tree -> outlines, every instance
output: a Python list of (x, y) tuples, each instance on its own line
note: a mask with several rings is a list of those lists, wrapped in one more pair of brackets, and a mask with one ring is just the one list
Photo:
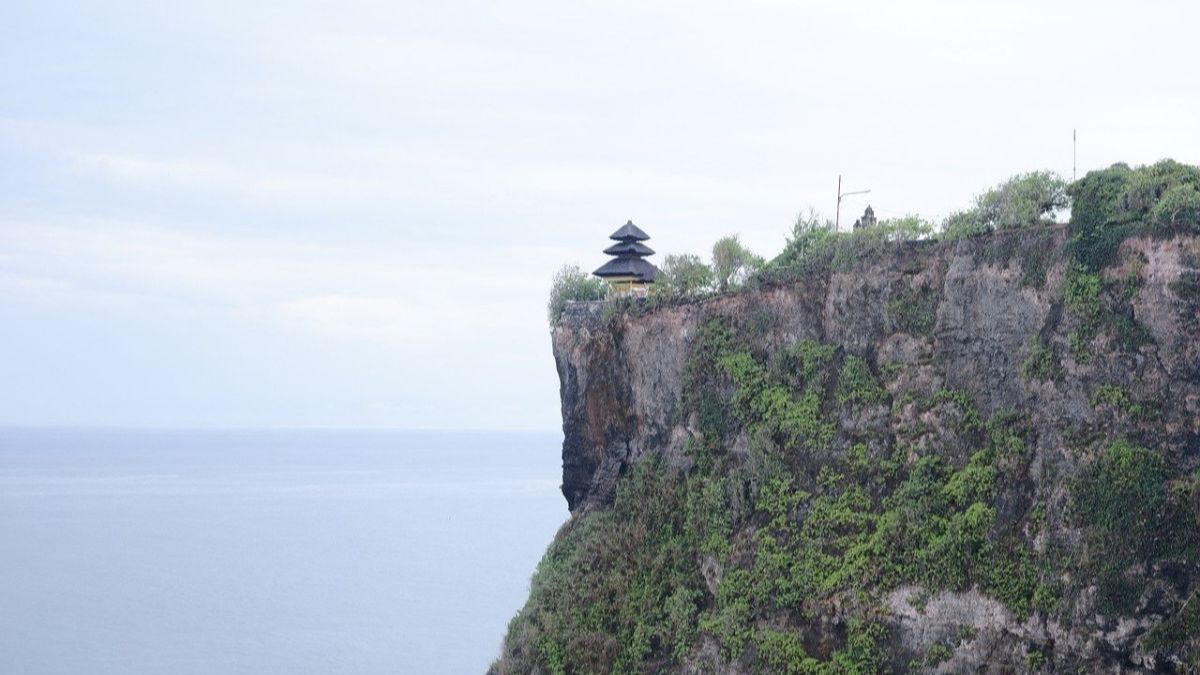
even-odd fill
[(718, 291), (724, 292), (739, 285), (764, 263), (763, 258), (746, 249), (740, 242), (737, 235), (732, 235), (720, 239), (714, 244), (712, 252), (712, 268)]
[(798, 214), (793, 225), (784, 250), (767, 265), (768, 269), (785, 269), (803, 268), (828, 259), (832, 252), (832, 245), (837, 236), (833, 222), (819, 214), (811, 205), (807, 211)]
[(963, 211), (956, 211), (946, 218), (941, 224), (940, 238), (947, 240), (959, 240), (987, 233), (989, 228), (981, 222), (978, 213), (973, 209)]
[(1195, 222), (1195, 195), (1200, 192), (1200, 168), (1166, 159), (1151, 165), (1132, 168), (1124, 164), (1115, 164), (1107, 169), (1090, 172), (1067, 188), (1072, 201), (1071, 229), (1079, 235), (1092, 236), (1111, 226), (1135, 223), (1152, 223), (1160, 227), (1176, 227)]
[(1190, 185), (1179, 184), (1165, 190), (1153, 209), (1151, 216), (1154, 223), (1161, 228), (1190, 227), (1200, 231), (1200, 191)]
[(557, 322), (569, 301), (590, 301), (603, 299), (607, 294), (609, 285), (601, 279), (587, 274), (577, 265), (564, 265), (554, 276), (547, 308), (549, 321), (552, 326)]
[(689, 254), (675, 255), (665, 255), (661, 268), (662, 278), (659, 282), (669, 291), (683, 295), (699, 292), (709, 289), (713, 283), (713, 270), (696, 255)]
[(1041, 223), (1051, 212), (1068, 207), (1065, 181), (1055, 173), (1048, 171), (1036, 171), (1017, 175), (978, 197), (975, 209), (982, 223), (993, 230), (1019, 227)]
[(1166, 193), (1174, 187), (1185, 186), (1195, 190), (1200, 188), (1200, 167), (1183, 164), (1167, 158), (1152, 165), (1139, 167), (1133, 171), (1122, 193), (1120, 200), (1121, 208), (1133, 215), (1143, 218), (1148, 217)]
[(942, 225), (943, 237), (951, 239), (968, 237), (998, 229), (1016, 228), (1043, 223), (1054, 211), (1065, 208), (1069, 205), (1065, 181), (1055, 173), (1048, 171), (1036, 171), (1017, 175), (977, 196), (972, 208), (952, 214)]
[(835, 227), (834, 222), (818, 212), (815, 207), (809, 206), (806, 212), (801, 212), (797, 215), (788, 240), (789, 246), (811, 239), (814, 234), (823, 235), (833, 232)]
[(1121, 197), (1133, 174), (1133, 170), (1125, 163), (1118, 163), (1102, 170), (1090, 171), (1084, 176), (1067, 187), (1067, 193), (1071, 200), (1071, 224), (1075, 231), (1093, 231), (1118, 219), (1122, 213), (1121, 206)]
[(880, 221), (872, 228), (878, 231), (877, 236), (889, 242), (902, 242), (920, 240), (929, 238), (936, 230), (934, 224), (915, 214), (909, 214), (898, 218), (891, 218)]

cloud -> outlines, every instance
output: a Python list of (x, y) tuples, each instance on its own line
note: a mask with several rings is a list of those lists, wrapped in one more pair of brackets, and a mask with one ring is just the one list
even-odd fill
[(308, 243), (289, 238), (252, 237), (193, 232), (152, 225), (90, 220), (71, 224), (0, 223), (0, 246), (8, 252), (0, 272), (0, 299), (28, 302), (49, 299), (160, 311), (165, 307), (200, 306), (277, 323), (281, 328), (341, 339), (412, 343), (449, 342), (498, 331), (521, 335), (541, 326), (541, 307), (549, 277), (568, 252), (549, 246), (488, 248), (442, 247), (417, 244), (366, 250)]
[(367, 187), (352, 177), (342, 174), (283, 171), (273, 167), (250, 167), (219, 160), (199, 158), (156, 158), (147, 156), (97, 153), (77, 155), (72, 160), (77, 171), (100, 176), (129, 185), (170, 186), (186, 190), (218, 193), (256, 200), (273, 201), (281, 200), (322, 203), (332, 200), (346, 200), (361, 197)]
[(283, 303), (279, 308), (283, 316), (299, 329), (342, 338), (404, 343), (432, 341), (440, 337), (453, 339), (467, 313), (461, 309), (441, 310), (408, 298), (328, 294), (301, 298)]
[[(0, 268), (0, 300), (8, 299), (30, 304), (49, 306), (80, 306), (98, 308), (107, 310), (128, 309), (133, 305), (125, 295), (92, 289), (78, 287), (64, 280), (34, 275), (16, 273)], [(6, 266), (2, 260), (0, 266)]]

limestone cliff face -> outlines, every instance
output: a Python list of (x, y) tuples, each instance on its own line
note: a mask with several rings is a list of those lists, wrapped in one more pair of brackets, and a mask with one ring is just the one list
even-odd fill
[[(1103, 558), (1080, 515), (1073, 487), (1112, 443), (1133, 442), (1185, 480), (1200, 467), (1200, 330), (1196, 294), (1200, 237), (1131, 238), (1122, 243), (1116, 263), (1104, 269), (1099, 311), (1071, 287), (1065, 228), (1055, 227), (964, 241), (904, 245), (836, 271), (695, 302), (614, 313), (598, 303), (571, 306), (553, 331), (553, 349), (561, 381), (564, 438), (562, 491), (576, 519), (609, 508), (625, 474), (643, 458), (657, 457), (685, 472), (695, 463), (689, 445), (704, 441), (699, 413), (684, 406), (690, 358), (703, 327), (719, 322), (762, 362), (771, 362), (802, 341), (834, 346), (839, 359), (862, 358), (883, 387), (883, 399), (861, 406), (826, 404), (837, 430), (828, 444), (802, 453), (796, 481), (817, 475), (825, 464), (840, 466), (855, 443), (875, 462), (897, 447), (910, 465), (929, 452), (965, 464), (974, 447), (954, 426), (961, 413), (935, 403), (940, 392), (959, 392), (984, 420), (1002, 414), (1019, 426), (1024, 452), (990, 504), (997, 515), (990, 539), (1024, 543), (1037, 559), (1058, 557), (1040, 572), (1058, 598), (1031, 612), (1014, 610), (975, 583), (937, 590), (906, 582), (886, 589), (875, 610), (887, 628), (888, 669), (929, 669), (941, 672), (1031, 670), (1187, 672), (1196, 667), (1195, 638), (1185, 634), (1200, 627), (1185, 607), (1195, 599), (1200, 571), (1194, 548), (1171, 560), (1148, 559), (1115, 574), (1135, 577), (1134, 594), (1120, 611), (1098, 601), (1103, 585), (1076, 562)], [(703, 630), (676, 668), (688, 672), (769, 672), (762, 658), (724, 649), (721, 636)], [(819, 654), (848, 619), (840, 600), (794, 615), (765, 613), (758, 623), (789, 624), (811, 653)], [(706, 595), (697, 605), (716, 608), (723, 575), (737, 557), (738, 544), (727, 561), (701, 556)], [(736, 425), (717, 443), (736, 461), (747, 456), (754, 429)], [(1163, 621), (1176, 621), (1185, 633), (1166, 647), (1149, 637)], [(751, 518), (729, 536), (735, 541), (753, 539), (762, 522)], [(722, 392), (727, 405), (737, 387), (728, 382)], [(1164, 538), (1191, 537), (1188, 532), (1162, 532)], [(752, 552), (741, 555), (745, 565), (754, 564)], [(1195, 489), (1175, 480), (1172, 490)], [(1199, 528), (1200, 521), (1184, 519), (1185, 527)]]
[[(684, 367), (692, 337), (709, 319), (726, 318), (761, 351), (769, 355), (805, 339), (834, 344), (873, 363), (903, 368), (888, 388), (891, 393), (949, 388), (967, 392), (984, 414), (1014, 408), (1037, 429), (1036, 453), (1045, 458), (1071, 456), (1064, 432), (1085, 429), (1100, 435), (1121, 430), (1150, 433), (1162, 451), (1195, 459), (1200, 450), (1200, 343), (1194, 302), (1171, 289), (1197, 273), (1200, 239), (1129, 239), (1121, 247), (1122, 264), (1105, 270), (1107, 277), (1138, 279), (1127, 311), (1149, 331), (1153, 341), (1137, 350), (1122, 350), (1111, 335), (1100, 335), (1084, 352), (1095, 357), (1082, 364), (1071, 358), (1071, 337), (1079, 322), (1063, 306), (1063, 283), (1068, 260), (1050, 255), (1065, 246), (1065, 227), (958, 242), (908, 245), (883, 256), (858, 262), (852, 269), (694, 303), (606, 317), (602, 303), (571, 305), (553, 332), (553, 350), (560, 378), (564, 433), (562, 490), (572, 511), (610, 502), (618, 479), (630, 463), (648, 453), (678, 454), (684, 442), (698, 432), (680, 410)], [(1152, 424), (1130, 426), (1109, 406), (1092, 406), (1092, 396), (1099, 385), (1124, 388), (1136, 399), (1164, 403)], [(1027, 377), (1022, 369), (1038, 344), (1061, 355), (1062, 376), (1048, 380)], [(1044, 283), (1032, 285), (1021, 267), (1034, 258), (1046, 266)], [(925, 310), (932, 323), (924, 331), (911, 325)]]

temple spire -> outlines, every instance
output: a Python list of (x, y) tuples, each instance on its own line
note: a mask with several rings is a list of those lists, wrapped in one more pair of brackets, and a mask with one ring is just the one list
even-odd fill
[(658, 269), (644, 258), (655, 253), (642, 242), (651, 238), (630, 220), (608, 237), (618, 242), (604, 250), (604, 253), (614, 257), (594, 272), (594, 275), (605, 279), (610, 282), (617, 293), (642, 295), (646, 293), (649, 284), (653, 284), (659, 274)]

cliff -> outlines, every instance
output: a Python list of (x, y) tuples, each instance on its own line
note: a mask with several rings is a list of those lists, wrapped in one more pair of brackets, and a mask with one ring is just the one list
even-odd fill
[(1065, 225), (1009, 231), (961, 241), (899, 244), (846, 264), (704, 300), (615, 308), (599, 303), (571, 305), (552, 332), (563, 410), (563, 491), (572, 515), (538, 568), (528, 605), (513, 621), (495, 672), (868, 672), (895, 671), (1196, 672), (1200, 665), (1200, 429), (1200, 236), (1181, 234), (1125, 237), (1103, 265), (1084, 266), (1070, 249)]

